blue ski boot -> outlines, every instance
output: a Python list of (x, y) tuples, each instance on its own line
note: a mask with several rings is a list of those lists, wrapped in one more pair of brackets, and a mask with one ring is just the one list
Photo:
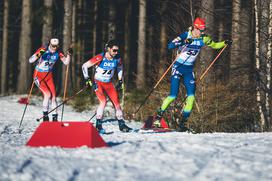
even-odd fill
[(119, 119), (121, 120), (118, 120), (119, 128), (120, 131), (124, 132), (128, 132), (132, 131), (132, 128), (131, 128), (126, 125), (124, 120), (123, 119)]
[(102, 120), (101, 119), (97, 119), (96, 122), (96, 127), (97, 131), (101, 134), (105, 134), (106, 132), (104, 128), (103, 130), (102, 124)]

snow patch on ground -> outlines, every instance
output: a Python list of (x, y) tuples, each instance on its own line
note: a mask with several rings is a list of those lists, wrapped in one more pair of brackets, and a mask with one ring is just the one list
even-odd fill
[[(28, 106), (23, 123), (21, 135), (18, 132), (18, 128), (25, 105), (16, 103), (21, 96), (15, 95), (14, 96), (0, 97), (0, 180), (40, 180), (44, 181), (49, 180), (67, 180), (71, 181), (78, 180), (108, 180), (178, 180), (272, 180), (272, 133), (217, 133), (197, 134), (179, 133), (173, 132), (149, 134), (151, 133), (121, 133), (118, 129), (117, 122), (107, 122), (104, 127), (109, 131), (114, 131), (114, 133), (109, 135), (102, 135), (103, 139), (111, 146), (108, 148), (102, 148), (92, 149), (85, 147), (74, 149), (66, 149), (55, 147), (30, 148), (25, 146), (26, 143), (40, 123), (35, 120), (41, 116), (41, 98), (32, 97), (32, 104)], [(65, 106), (64, 120), (73, 121), (87, 121), (93, 115), (95, 110), (87, 111), (81, 113), (75, 112), (71, 107)], [(128, 125), (134, 128), (140, 128), (141, 124), (134, 122), (129, 122)], [(108, 108), (111, 115), (115, 115), (112, 108)]]

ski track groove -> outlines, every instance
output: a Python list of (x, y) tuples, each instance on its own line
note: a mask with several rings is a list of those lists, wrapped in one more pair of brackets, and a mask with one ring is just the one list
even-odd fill
[[(106, 130), (114, 131), (114, 134), (106, 135), (101, 135), (110, 148), (90, 149), (85, 147), (73, 149), (65, 149), (54, 147), (33, 148), (25, 146), (26, 142), (31, 136), (40, 123), (36, 123), (35, 119), (41, 112), (41, 101), (33, 100), (37, 105), (31, 105), (28, 109), (22, 127), (22, 133), (19, 135), (17, 130), (24, 105), (16, 103), (17, 97), (5, 97), (0, 99), (0, 105), (5, 105), (0, 113), (0, 144), (1, 148), (0, 153), (0, 180), (19, 180), (33, 180), (38, 181), (67, 180), (69, 181), (84, 180), (144, 180), (151, 181), (156, 180), (160, 181), (171, 180), (201, 180), (205, 181), (210, 180), (214, 181), (217, 180), (272, 180), (271, 171), (272, 167), (271, 144), (272, 135), (268, 133), (243, 134), (243, 133), (232, 134), (222, 133), (192, 134), (175, 132), (151, 134), (139, 133), (121, 133), (118, 128), (117, 121), (110, 121), (105, 123)], [(88, 120), (91, 113), (74, 113), (71, 108), (67, 106), (65, 116), (66, 120), (76, 121), (80, 120)], [(141, 125), (134, 122), (128, 122), (128, 125), (135, 128)], [(113, 108), (110, 113), (114, 113)]]
[(69, 180), (67, 181), (75, 181), (78, 176), (79, 176), (80, 172), (80, 171), (77, 170), (79, 169), (74, 169), (71, 177), (67, 179)]
[(23, 162), (23, 163), (17, 170), (18, 173), (23, 173), (24, 169), (30, 165), (32, 163), (32, 159), (31, 158), (26, 160)]
[[(210, 154), (210, 159), (206, 159), (205, 162), (206, 163), (197, 164), (195, 164), (199, 166), (198, 169), (200, 169), (192, 173), (193, 179), (197, 179), (196, 180), (203, 178), (207, 172), (206, 173), (207, 169), (211, 169), (208, 167), (216, 161), (214, 160), (220, 160), (220, 159), (236, 150), (243, 148), (241, 147), (246, 147), (250, 145), (251, 144), (247, 142), (245, 143), (237, 143), (227, 149), (217, 149), (214, 154)], [(234, 162), (235, 163), (231, 163), (237, 166), (235, 167), (237, 167), (241, 166)], [(196, 162), (198, 162), (197, 159)], [(201, 174), (205, 173), (204, 174), (204, 175)], [(249, 141), (248, 139), (247, 141)]]

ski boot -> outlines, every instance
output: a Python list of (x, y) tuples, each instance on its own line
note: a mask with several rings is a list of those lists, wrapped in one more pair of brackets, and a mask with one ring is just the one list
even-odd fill
[(179, 126), (177, 130), (179, 132), (185, 132), (195, 134), (198, 133), (193, 130), (193, 129), (186, 127), (185, 123), (188, 121), (188, 118), (182, 118), (181, 123), (180, 121)]
[(162, 127), (161, 126), (161, 119), (163, 115), (164, 111), (162, 110), (161, 109), (161, 108), (157, 110), (157, 114), (153, 123), (154, 126), (158, 128)]
[(49, 121), (48, 112), (46, 111), (44, 112), (43, 113), (43, 121), (46, 122), (44, 121)]
[(106, 132), (104, 128), (103, 130), (102, 124), (102, 120), (101, 119), (97, 119), (96, 122), (96, 127), (97, 131), (101, 134), (105, 134)]
[(53, 114), (52, 116), (52, 120), (53, 122), (57, 122), (58, 120), (58, 114)]
[(177, 129), (178, 132), (187, 132), (189, 129), (185, 126), (185, 122), (186, 123), (188, 119), (183, 117), (179, 124), (179, 125)]
[(123, 119), (119, 119), (121, 120), (118, 120), (119, 128), (120, 131), (124, 132), (128, 132), (132, 131), (132, 128), (131, 128), (126, 125), (124, 120)]

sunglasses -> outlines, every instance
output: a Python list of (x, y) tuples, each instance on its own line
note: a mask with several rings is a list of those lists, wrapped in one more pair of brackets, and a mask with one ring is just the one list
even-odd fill
[(118, 52), (120, 50), (118, 49), (112, 49), (113, 52)]
[(206, 29), (201, 29), (197, 28), (202, 34), (205, 30)]
[(51, 45), (53, 48), (57, 48), (59, 46), (57, 45)]

